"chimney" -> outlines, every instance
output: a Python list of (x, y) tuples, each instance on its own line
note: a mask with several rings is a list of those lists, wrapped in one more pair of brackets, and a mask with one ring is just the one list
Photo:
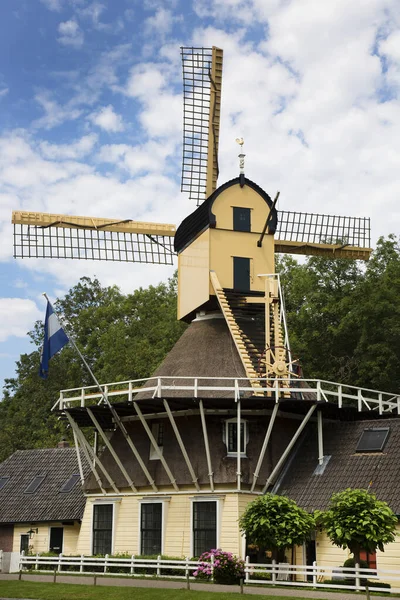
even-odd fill
[(70, 446), (69, 442), (64, 438), (62, 438), (58, 444), (57, 447), (60, 448), (69, 448)]

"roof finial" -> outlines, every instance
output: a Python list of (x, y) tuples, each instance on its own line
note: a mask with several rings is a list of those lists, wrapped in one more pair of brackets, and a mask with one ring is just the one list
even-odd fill
[(242, 138), (236, 138), (236, 142), (240, 145), (241, 149), (241, 153), (238, 155), (239, 159), (240, 175), (240, 186), (243, 187), (244, 185), (244, 159), (246, 155), (243, 153), (243, 149), (244, 139)]
[(244, 162), (245, 154), (243, 153), (243, 149), (244, 139), (242, 138), (236, 138), (236, 142), (240, 145), (241, 149), (241, 153), (238, 155), (240, 160), (239, 167), (240, 165), (240, 174), (244, 174)]

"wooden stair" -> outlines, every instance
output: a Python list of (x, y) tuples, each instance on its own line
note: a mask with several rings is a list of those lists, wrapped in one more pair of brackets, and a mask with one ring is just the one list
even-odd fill
[[(255, 365), (261, 356), (259, 351), (250, 338), (244, 334), (243, 330), (239, 325), (230, 304), (226, 291), (221, 286), (215, 271), (210, 271), (210, 279), (221, 309), (244, 367), (246, 375), (249, 379), (258, 378), (262, 376), (256, 369)], [(251, 385), (255, 390), (264, 388), (259, 381), (250, 381)]]

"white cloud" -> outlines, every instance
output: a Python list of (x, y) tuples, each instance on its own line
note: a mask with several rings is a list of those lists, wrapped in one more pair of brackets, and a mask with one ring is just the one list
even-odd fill
[(31, 300), (18, 298), (0, 298), (0, 342), (3, 342), (12, 336), (21, 337), (26, 337), (27, 332), (32, 329), (34, 321), (40, 319), (42, 315), (35, 303)]
[(100, 2), (95, 1), (82, 8), (77, 10), (77, 12), (81, 18), (85, 18), (89, 20), (93, 28), (98, 31), (105, 33), (118, 34), (124, 29), (124, 23), (122, 19), (118, 17), (113, 23), (105, 23), (101, 21), (100, 17), (107, 10), (107, 5)]
[(98, 135), (91, 133), (69, 144), (51, 144), (45, 141), (40, 143), (39, 146), (42, 156), (47, 159), (74, 159), (72, 160), (80, 159), (91, 153), (98, 140)]
[(167, 83), (175, 80), (176, 74), (167, 63), (158, 64), (150, 63), (137, 65), (131, 71), (126, 84), (125, 93), (129, 96), (139, 99), (142, 104), (142, 109), (140, 113), (140, 121), (147, 134), (154, 137), (168, 137), (172, 147), (181, 139), (182, 107), (181, 93), (175, 95)]
[(77, 22), (77, 21), (72, 19), (68, 21), (60, 23), (58, 27), (59, 36), (57, 40), (60, 44), (77, 48), (81, 48), (84, 42), (84, 35)]
[(167, 34), (170, 33), (174, 24), (175, 23), (182, 20), (182, 17), (174, 15), (172, 11), (167, 9), (163, 7), (159, 7), (156, 11), (154, 15), (146, 19), (144, 24), (147, 35), (154, 36), (160, 36), (163, 40)]
[(50, 129), (68, 120), (75, 120), (82, 114), (82, 110), (68, 105), (63, 106), (61, 105), (51, 97), (51, 93), (47, 91), (43, 91), (36, 94), (35, 99), (38, 104), (43, 108), (45, 114), (32, 122), (32, 127), (39, 129), (39, 128)]
[(7, 87), (0, 89), (0, 99), (8, 94), (9, 90), (9, 88)]
[(171, 154), (172, 147), (165, 143), (157, 143), (152, 140), (144, 144), (135, 146), (131, 146), (124, 144), (116, 144), (106, 145), (101, 148), (98, 157), (99, 162), (111, 163), (127, 171), (132, 175), (151, 172), (156, 173), (160, 173), (164, 171), (166, 158)]
[(42, 4), (44, 4), (49, 10), (56, 11), (60, 11), (62, 8), (63, 3), (62, 0), (40, 0)]
[(121, 116), (116, 113), (113, 108), (112, 105), (108, 105), (91, 114), (89, 117), (92, 123), (105, 130), (112, 133), (123, 131), (125, 127)]

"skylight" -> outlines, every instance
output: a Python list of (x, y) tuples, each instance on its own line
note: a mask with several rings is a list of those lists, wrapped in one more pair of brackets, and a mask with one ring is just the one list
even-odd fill
[(389, 432), (389, 428), (370, 428), (363, 431), (357, 445), (356, 452), (381, 452), (385, 446)]
[(79, 480), (80, 480), (80, 475), (78, 474), (73, 474), (63, 485), (60, 490), (60, 492), (65, 493), (67, 493), (71, 491)]
[(25, 490), (24, 493), (31, 494), (37, 491), (37, 490), (42, 483), (46, 477), (46, 475), (41, 475), (35, 477)]
[(2, 490), (5, 486), (9, 480), (11, 478), (7, 476), (0, 476), (0, 490)]

